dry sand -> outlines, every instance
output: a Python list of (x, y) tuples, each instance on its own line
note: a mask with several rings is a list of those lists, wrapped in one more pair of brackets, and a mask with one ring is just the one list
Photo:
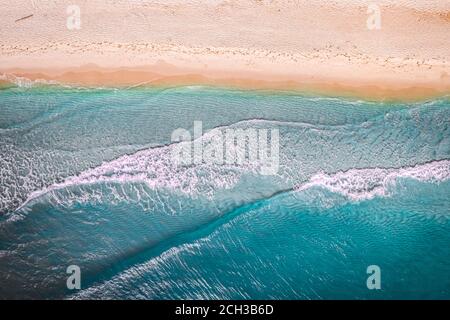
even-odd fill
[[(129, 0), (50, 1), (46, 0), (11, 1), (0, 0), (0, 72), (4, 74), (3, 82), (13, 81), (14, 77), (49, 80), (70, 84), (95, 86), (184, 85), (206, 84), (256, 89), (297, 90), (341, 96), (354, 96), (380, 100), (392, 99), (414, 100), (450, 94), (450, 0), (389, 1), (360, 1), (354, 0), (332, 1), (255, 1), (241, 0), (217, 1)], [(367, 27), (368, 3), (378, 3), (381, 11), (381, 30), (371, 30)], [(81, 29), (68, 30), (66, 6), (75, 4), (81, 8)]]

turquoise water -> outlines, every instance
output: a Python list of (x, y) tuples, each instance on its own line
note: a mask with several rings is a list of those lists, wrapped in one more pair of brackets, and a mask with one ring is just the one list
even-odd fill
[[(450, 101), (445, 98), (419, 103), (403, 104), (379, 103), (283, 93), (241, 91), (200, 87), (119, 90), (48, 87), (12, 87), (0, 93), (0, 298), (159, 299), (450, 299)], [(193, 164), (187, 167), (173, 167), (171, 135), (177, 127), (192, 131), (194, 121), (202, 121), (204, 133), (210, 129), (279, 129), (279, 169), (276, 175), (263, 175), (246, 165)], [(66, 267), (77, 264), (81, 270), (81, 290), (66, 289)], [(379, 265), (381, 272), (381, 290), (369, 290), (366, 285), (368, 265)]]

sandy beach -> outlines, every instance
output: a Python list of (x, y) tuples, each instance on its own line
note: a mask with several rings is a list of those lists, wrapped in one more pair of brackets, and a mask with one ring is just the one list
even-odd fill
[[(417, 100), (450, 94), (450, 3), (443, 1), (376, 1), (381, 20), (378, 28), (371, 28), (367, 22), (373, 15), (368, 1), (130, 1), (107, 1), (1, 1), (0, 5), (2, 24), (0, 31), (0, 72), (2, 85), (27, 80), (53, 81), (72, 85), (133, 87), (137, 86), (206, 85), (227, 86), (252, 89), (295, 90), (329, 95), (346, 96), (378, 100)], [(80, 8), (79, 28), (70, 28), (67, 21), (74, 15), (68, 8), (72, 4)]]

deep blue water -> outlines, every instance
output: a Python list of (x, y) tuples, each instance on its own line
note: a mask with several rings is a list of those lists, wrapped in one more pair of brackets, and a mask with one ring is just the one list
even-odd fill
[[(450, 101), (446, 98), (420, 103), (380, 103), (292, 94), (197, 87), (122, 90), (49, 87), (14, 87), (0, 92), (0, 298), (241, 299), (450, 299)], [(279, 169), (276, 175), (263, 175), (246, 165), (195, 164), (183, 168), (173, 167), (171, 134), (177, 127), (192, 131), (194, 121), (202, 121), (204, 131), (214, 128), (231, 129), (279, 129)], [(66, 289), (66, 267), (77, 264), (81, 270), (81, 290)], [(381, 271), (381, 290), (369, 290), (366, 285), (369, 265), (378, 265)]]

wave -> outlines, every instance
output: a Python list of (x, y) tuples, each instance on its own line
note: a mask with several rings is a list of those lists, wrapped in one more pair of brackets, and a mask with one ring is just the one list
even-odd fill
[(0, 80), (2, 80), (10, 83), (18, 87), (23, 88), (31, 88), (36, 86), (55, 85), (61, 85), (61, 84), (55, 81), (40, 79), (31, 80), (31, 79), (24, 77), (14, 75), (14, 74), (3, 73), (1, 74), (0, 75)]
[(114, 87), (100, 86), (86, 86), (71, 84), (63, 83), (55, 80), (37, 79), (32, 79), (25, 77), (7, 73), (0, 73), (0, 80), (7, 82), (15, 87), (28, 89), (37, 88), (50, 88), (72, 90), (90, 91), (93, 90), (118, 91), (119, 89)]
[[(258, 161), (247, 161), (242, 164), (224, 164), (204, 163), (187, 165), (178, 165), (173, 158), (173, 150), (182, 143), (191, 149), (196, 140), (185, 142), (174, 142), (166, 145), (151, 147), (104, 163), (96, 167), (83, 171), (77, 175), (67, 177), (62, 182), (54, 183), (44, 188), (31, 192), (15, 211), (25, 207), (34, 200), (47, 195), (53, 204), (60, 205), (65, 203), (70, 205), (76, 202), (103, 201), (127, 201), (131, 199), (140, 199), (148, 195), (145, 188), (138, 186), (133, 187), (133, 194), (124, 189), (123, 185), (143, 185), (151, 190), (162, 189), (175, 190), (193, 197), (201, 195), (211, 198), (220, 190), (232, 189), (237, 186), (244, 176), (253, 178), (253, 184), (261, 183), (259, 174), (262, 163)], [(275, 184), (267, 194), (272, 194), (287, 189), (301, 191), (315, 187), (321, 187), (342, 195), (352, 200), (370, 199), (376, 196), (386, 196), (398, 178), (411, 178), (422, 181), (437, 182), (450, 178), (450, 160), (439, 160), (407, 167), (395, 168), (358, 168), (328, 173), (324, 172), (312, 172), (307, 181), (292, 173), (292, 159), (281, 159), (282, 172), (265, 182)], [(331, 130), (342, 126), (314, 126), (313, 124), (259, 119), (250, 119), (214, 128), (196, 139), (203, 139), (205, 146), (214, 143), (213, 137), (218, 131), (231, 128), (299, 126), (305, 129)], [(106, 192), (97, 193), (90, 186), (102, 184), (106, 188)], [(247, 146), (236, 146), (236, 152), (245, 154), (246, 150), (238, 150)], [(284, 182), (281, 187), (274, 179)], [(60, 193), (64, 190), (65, 194)]]
[[(52, 195), (56, 204), (93, 201), (99, 199), (99, 195), (91, 190), (81, 188), (101, 184), (106, 185), (109, 190), (116, 200), (130, 200), (130, 194), (123, 189), (124, 184), (143, 184), (151, 189), (165, 188), (179, 191), (193, 197), (200, 195), (212, 197), (216, 191), (233, 188), (240, 180), (245, 173), (258, 174), (258, 165), (236, 166), (238, 165), (218, 166), (205, 164), (186, 167), (178, 166), (172, 161), (171, 152), (174, 144), (170, 145), (143, 150), (131, 155), (126, 155), (68, 178), (61, 182), (31, 193), (26, 200), (16, 211), (20, 210), (34, 200), (48, 194)], [(298, 184), (288, 191), (293, 190), (299, 192), (319, 187), (341, 195), (353, 201), (367, 200), (378, 196), (382, 197), (389, 196), (398, 179), (407, 178), (425, 182), (438, 183), (450, 179), (450, 160), (445, 159), (412, 166), (397, 168), (369, 168), (353, 169), (331, 173), (320, 172), (315, 174), (306, 182)], [(65, 190), (76, 187), (80, 192), (67, 192), (63, 198), (55, 193), (60, 190)], [(136, 186), (133, 190), (137, 192), (137, 202), (145, 194), (145, 190)], [(273, 195), (287, 190), (274, 190)]]
[(378, 196), (383, 197), (390, 195), (390, 191), (399, 179), (404, 178), (427, 182), (438, 183), (450, 179), (450, 160), (440, 160), (408, 167), (396, 168), (376, 168), (352, 169), (331, 174), (321, 172), (313, 175), (308, 182), (297, 186), (293, 189), (298, 192), (317, 187), (324, 188), (334, 193), (340, 194), (353, 201), (366, 200), (371, 199)]
[[(45, 195), (50, 195), (55, 200), (55, 204), (82, 202), (99, 199), (98, 194), (82, 187), (101, 184), (105, 185), (117, 201), (129, 200), (131, 194), (123, 189), (123, 185), (142, 184), (153, 190), (160, 188), (179, 191), (190, 196), (204, 195), (211, 198), (217, 190), (230, 189), (238, 183), (243, 174), (257, 172), (262, 164), (257, 161), (252, 163), (248, 162), (241, 164), (217, 165), (205, 163), (186, 166), (177, 164), (173, 158), (173, 152), (175, 147), (180, 144), (189, 145), (194, 142), (177, 142), (164, 146), (145, 149), (130, 155), (125, 155), (111, 161), (105, 162), (99, 166), (82, 172), (78, 175), (69, 177), (60, 183), (55, 183), (42, 189), (30, 193), (27, 198), (15, 211), (18, 211), (26, 206), (32, 201)], [(212, 130), (201, 137), (206, 143), (214, 143), (210, 138), (217, 132)], [(73, 189), (78, 188), (77, 192), (67, 192), (63, 198), (56, 193), (61, 190)], [(134, 191), (146, 193), (142, 188), (136, 187)], [(214, 129), (227, 128), (231, 126), (225, 126)], [(245, 152), (245, 150), (237, 150), (235, 152)], [(236, 124), (246, 123), (245, 120)]]

